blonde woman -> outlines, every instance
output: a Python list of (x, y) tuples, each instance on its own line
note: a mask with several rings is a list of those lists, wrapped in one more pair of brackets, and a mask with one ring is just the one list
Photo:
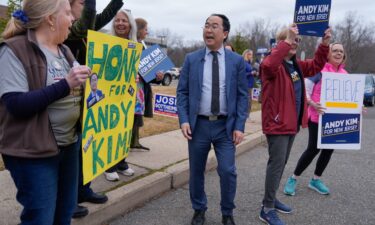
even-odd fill
[(0, 63), (2, 67), (0, 74), (0, 131), (0, 151), (3, 157), (5, 166), (10, 172), (17, 189), (17, 199), (23, 208), (20, 220), (22, 224), (28, 224), (49, 225), (53, 224), (66, 225), (70, 223), (77, 199), (78, 163), (78, 140), (76, 126), (80, 116), (80, 104), (82, 96), (82, 85), (90, 73), (90, 69), (85, 66), (77, 66), (72, 68), (75, 60), (69, 49), (62, 44), (67, 37), (73, 20), (69, 0), (40, 0), (36, 2), (32, 0), (24, 0), (22, 9), (15, 11), (2, 35), (4, 40), (0, 47)]
[[(137, 42), (137, 28), (136, 23), (132, 15), (129, 10), (122, 9), (118, 11), (113, 21), (112, 26), (112, 33), (113, 35)], [(105, 172), (105, 178), (109, 181), (118, 181), (119, 177), (118, 173), (127, 176), (134, 176), (134, 169), (130, 168), (125, 159), (121, 161), (114, 166), (109, 169)]]
[(249, 49), (245, 49), (242, 55), (244, 59), (246, 68), (245, 70), (248, 83), (249, 102), (248, 107), (248, 117), (250, 117), (251, 106), (252, 100), (252, 90), (254, 86), (254, 74), (256, 74), (256, 71), (252, 69), (253, 51)]
[(343, 45), (339, 43), (331, 44), (327, 62), (321, 72), (310, 78), (305, 78), (306, 93), (308, 106), (308, 119), (309, 139), (307, 148), (298, 161), (295, 169), (293, 175), (288, 178), (284, 188), (284, 193), (291, 196), (295, 195), (297, 180), (304, 171), (311, 163), (315, 157), (319, 154), (313, 176), (308, 185), (309, 188), (323, 195), (328, 195), (330, 192), (329, 188), (325, 185), (323, 181), (320, 179), (329, 162), (333, 152), (333, 149), (317, 149), (319, 114), (323, 114), (325, 109), (320, 103), (321, 86), (322, 82), (321, 83), (322, 72), (329, 72), (347, 74), (348, 72), (344, 69), (345, 53)]

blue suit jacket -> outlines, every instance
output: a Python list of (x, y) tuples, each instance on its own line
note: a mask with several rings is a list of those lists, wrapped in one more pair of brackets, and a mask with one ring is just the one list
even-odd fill
[[(195, 127), (199, 110), (201, 96), (206, 48), (203, 48), (187, 55), (181, 72), (177, 89), (177, 105), (180, 125), (188, 122), (190, 125), (192, 133)], [(244, 132), (245, 122), (247, 117), (248, 101), (248, 92), (245, 68), (245, 62), (241, 56), (225, 49), (225, 68), (226, 72), (225, 76), (226, 88), (226, 96), (228, 116), (226, 124), (227, 133), (230, 139), (232, 139), (232, 134), (234, 130), (238, 130)]]
[[(98, 101), (94, 95), (93, 95), (91, 91), (90, 93), (86, 100), (87, 104), (87, 108), (89, 108), (98, 102)], [(104, 98), (104, 96), (101, 90), (97, 89), (96, 92), (96, 93), (99, 97), (99, 101)]]

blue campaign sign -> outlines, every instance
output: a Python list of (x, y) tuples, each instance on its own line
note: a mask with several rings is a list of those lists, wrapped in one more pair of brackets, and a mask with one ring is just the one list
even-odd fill
[(296, 23), (298, 27), (300, 35), (312, 36), (316, 36), (320, 37), (324, 36), (324, 31), (328, 28), (329, 24), (329, 20), (331, 5), (331, 0), (296, 0), (295, 12), (294, 17), (294, 23)]
[(252, 100), (257, 101), (259, 101), (260, 93), (261, 92), (260, 88), (252, 88), (252, 94), (251, 98), (252, 96)]
[(270, 48), (272, 49), (276, 47), (277, 43), (275, 38), (271, 38), (269, 42), (270, 42)]
[(352, 144), (360, 144), (360, 118), (360, 114), (347, 114), (329, 113), (325, 113), (322, 117), (321, 144), (335, 144), (339, 145)]
[(143, 78), (146, 82), (149, 82), (155, 78), (158, 71), (160, 71), (164, 72), (174, 67), (174, 65), (167, 55), (164, 52), (158, 45), (153, 45), (143, 51), (141, 57), (139, 67), (139, 73)]
[(155, 114), (172, 117), (178, 118), (177, 109), (177, 100), (176, 96), (173, 96), (161, 94), (156, 93), (154, 99), (154, 114)]
[(259, 55), (263, 55), (267, 54), (269, 50), (265, 47), (260, 47), (256, 50), (256, 54)]

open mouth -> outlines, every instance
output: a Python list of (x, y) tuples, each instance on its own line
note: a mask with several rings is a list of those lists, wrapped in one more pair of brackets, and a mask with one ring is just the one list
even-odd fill
[(342, 57), (334, 57), (335, 60), (342, 60)]
[(126, 28), (121, 26), (122, 27), (118, 27), (116, 28), (117, 32), (126, 32)]
[(123, 25), (118, 25), (117, 28), (120, 29), (125, 30), (127, 28)]

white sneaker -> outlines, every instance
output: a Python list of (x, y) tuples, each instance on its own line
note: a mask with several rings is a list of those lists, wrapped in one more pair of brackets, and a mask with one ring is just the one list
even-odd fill
[(133, 176), (135, 172), (132, 168), (129, 167), (128, 169), (124, 170), (118, 170), (118, 172), (126, 176)]
[(120, 180), (119, 179), (119, 176), (117, 172), (104, 172), (105, 178), (109, 181), (113, 181), (111, 182), (116, 181)]

